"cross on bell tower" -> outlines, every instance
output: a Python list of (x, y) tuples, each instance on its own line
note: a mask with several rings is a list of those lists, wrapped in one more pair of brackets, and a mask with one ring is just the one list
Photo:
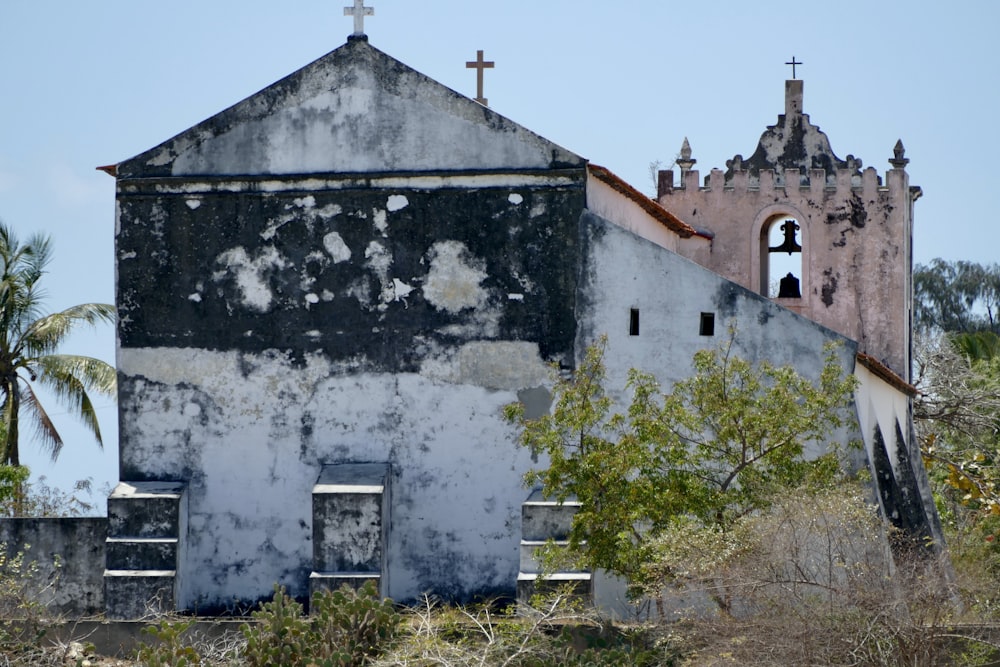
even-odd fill
[(793, 56), (792, 60), (785, 63), (786, 65), (790, 65), (792, 68), (792, 75), (793, 73), (792, 79), (796, 79), (796, 66), (804, 64), (803, 62), (797, 62), (795, 56)]
[(353, 6), (344, 8), (344, 16), (354, 16), (354, 31), (351, 37), (364, 37), (364, 17), (374, 15), (374, 7), (364, 7), (364, 0), (354, 0)]

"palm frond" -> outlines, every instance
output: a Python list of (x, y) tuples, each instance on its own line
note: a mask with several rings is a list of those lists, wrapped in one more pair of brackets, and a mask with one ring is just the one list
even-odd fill
[[(72, 412), (92, 433), (99, 446), (103, 447), (103, 442), (95, 408), (88, 393), (89, 389), (105, 394), (113, 394), (116, 388), (115, 369), (105, 362), (88, 357), (69, 355), (51, 355), (38, 359), (38, 383), (52, 390), (58, 401)], [(52, 449), (53, 459), (58, 455), (58, 449)]]
[(21, 244), (9, 227), (0, 223), (0, 351), (6, 354), (17, 348), (20, 339), (30, 324), (39, 316), (41, 304), (45, 296), (38, 283), (45, 272), (45, 267), (51, 259), (51, 241), (42, 234), (32, 235), (27, 244)]
[(55, 350), (76, 325), (81, 324), (95, 325), (102, 322), (115, 323), (115, 307), (109, 304), (89, 303), (71, 307), (57, 313), (53, 313), (40, 318), (28, 325), (19, 344), (23, 346), (26, 352), (35, 355), (48, 353)]
[(36, 435), (40, 441), (41, 447), (49, 452), (54, 461), (57, 457), (64, 443), (55, 425), (39, 401), (29, 383), (25, 382), (21, 404), (31, 415)]
[(68, 378), (72, 378), (78, 382), (87, 390), (114, 397), (117, 389), (116, 369), (102, 360), (87, 356), (60, 354), (40, 356), (34, 360), (34, 366), (37, 370), (38, 381), (51, 389), (60, 398), (60, 389), (57, 385), (63, 382)]

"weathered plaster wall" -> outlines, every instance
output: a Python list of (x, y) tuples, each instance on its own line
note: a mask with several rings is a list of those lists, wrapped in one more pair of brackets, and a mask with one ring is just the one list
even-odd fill
[(54, 612), (76, 618), (98, 614), (104, 612), (104, 584), (103, 579), (108, 520), (104, 518), (21, 518), (0, 520), (0, 539), (8, 559), (23, 551), (25, 563), (33, 563), (37, 570), (29, 585), (34, 600), (45, 605)]
[[(713, 347), (728, 339), (730, 323), (738, 329), (733, 351), (750, 360), (767, 359), (776, 364), (792, 364), (802, 376), (818, 377), (823, 361), (823, 347), (826, 342), (837, 341), (846, 372), (852, 372), (856, 343), (722, 277), (685, 258), (663, 250), (588, 212), (582, 225), (584, 261), (578, 299), (581, 307), (577, 354), (602, 334), (608, 335), (609, 385), (622, 387), (628, 368), (635, 367), (653, 372), (662, 382), (671, 382), (691, 375), (691, 359), (697, 350)], [(702, 313), (714, 315), (714, 336), (699, 335)], [(630, 309), (639, 309), (640, 331), (638, 336), (629, 335)]]
[(119, 175), (128, 178), (136, 175), (155, 176), (292, 174), (342, 172), (387, 172), (468, 169), (528, 169), (583, 165), (582, 159), (492, 111), (430, 79), (369, 45), (366, 40), (350, 40), (347, 44), (236, 105), (119, 167)]
[[(132, 435), (156, 445), (148, 471), (181, 478), (189, 467), (189, 528), (185, 541), (183, 605), (205, 609), (256, 594), (265, 597), (276, 580), (301, 596), (312, 566), (312, 488), (323, 464), (350, 461), (390, 461), (394, 475), (387, 564), (391, 573), (389, 595), (400, 600), (412, 599), (425, 590), (461, 599), (475, 592), (511, 589), (516, 577), (520, 506), (525, 494), (519, 479), (531, 458), (513, 444), (512, 429), (500, 418), (503, 405), (517, 399), (516, 389), (496, 390), (475, 383), (477, 378), (451, 383), (418, 373), (363, 373), (340, 377), (317, 358), (306, 370), (279, 359), (257, 361), (257, 372), (245, 378), (239, 370), (239, 354), (158, 349), (141, 352), (192, 374), (176, 373), (173, 378), (144, 378), (130, 410)], [(517, 370), (509, 362), (503, 373), (509, 383), (520, 370), (517, 384), (528, 388), (544, 384), (547, 370), (536, 351), (532, 362)], [(187, 425), (183, 442), (177, 443), (177, 430), (193, 404), (187, 386), (200, 392), (200, 404), (213, 404), (207, 423)], [(177, 406), (174, 411), (131, 410), (142, 405), (161, 405), (169, 401)], [(282, 399), (269, 402), (262, 387), (270, 387)], [(201, 372), (207, 367), (216, 375), (207, 383)]]
[(119, 332), (121, 348), (169, 346), (241, 351), (292, 350), (297, 358), (320, 351), (346, 369), (417, 370), (425, 358), (439, 356), (438, 348), (483, 338), (539, 341), (546, 359), (567, 354), (574, 337), (573, 247), (576, 219), (583, 206), (581, 177), (570, 174), (541, 183), (489, 188), (494, 177), (482, 176), (469, 187), (426, 189), (393, 188), (296, 191), (303, 183), (286, 184), (292, 192), (254, 193), (255, 182), (232, 183), (239, 193), (212, 191), (212, 184), (193, 183), (169, 192), (145, 182), (119, 184), (119, 231), (117, 238)]
[[(213, 191), (209, 184), (185, 184), (179, 193), (126, 182), (120, 185), (119, 273), (121, 458), (123, 479), (176, 479), (188, 482), (188, 532), (183, 538), (181, 607), (208, 610), (267, 595), (276, 581), (303, 596), (312, 566), (311, 491), (324, 463), (391, 462), (394, 477), (387, 562), (391, 571), (389, 596), (406, 601), (427, 590), (460, 599), (476, 592), (513, 589), (517, 574), (520, 506), (526, 494), (520, 479), (531, 457), (517, 448), (500, 408), (524, 395), (544, 411), (550, 361), (572, 365), (575, 325), (577, 226), (583, 206), (582, 172), (559, 173), (542, 182), (532, 178), (498, 188), (487, 184), (513, 182), (511, 176), (441, 177), (448, 187), (379, 189), (341, 188), (256, 194)], [(227, 188), (253, 189), (241, 180)]]
[[(838, 356), (847, 374), (853, 371), (856, 343), (727, 280), (688, 259), (663, 250), (588, 212), (581, 227), (583, 256), (579, 301), (581, 305), (577, 354), (601, 335), (607, 335), (607, 387), (616, 393), (622, 410), (627, 399), (624, 390), (628, 370), (634, 367), (653, 373), (664, 386), (692, 375), (691, 359), (696, 351), (717, 346), (729, 340), (728, 326), (733, 323), (738, 331), (733, 346), (734, 353), (751, 360), (793, 365), (801, 375), (817, 379), (822, 368), (825, 343), (839, 343)], [(637, 612), (626, 601), (624, 584), (602, 573), (595, 577), (595, 596), (602, 608), (627, 616)], [(861, 438), (856, 424), (848, 414), (848, 424), (830, 440), (842, 443)], [(715, 315), (715, 335), (699, 335), (702, 313)], [(639, 309), (640, 325), (639, 336), (629, 335), (630, 309)], [(807, 445), (807, 455), (816, 456), (823, 451), (815, 442)], [(854, 465), (867, 466), (862, 456)]]
[[(589, 178), (587, 185), (587, 208), (592, 212), (637, 235), (673, 252), (677, 252), (680, 239), (678, 235), (653, 218), (636, 203), (615, 190), (610, 185), (595, 178)], [(707, 245), (707, 239), (697, 238), (702, 244)]]

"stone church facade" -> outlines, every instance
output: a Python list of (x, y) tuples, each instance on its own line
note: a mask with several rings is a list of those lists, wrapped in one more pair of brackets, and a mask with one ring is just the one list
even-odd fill
[[(667, 383), (688, 376), (694, 351), (717, 345), (736, 323), (735, 351), (746, 358), (793, 365), (805, 376), (818, 377), (824, 344), (836, 340), (844, 369), (858, 375), (857, 420), (836, 437), (866, 442), (856, 464), (871, 469), (884, 515), (912, 533), (941, 537), (910, 425), (908, 372), (909, 236), (913, 195), (901, 163), (882, 185), (856, 161), (838, 161), (797, 108), (766, 133), (757, 154), (698, 184), (698, 173), (682, 166), (681, 184), (661, 173), (659, 198), (651, 200), (611, 173), (407, 67), (355, 35), (345, 45), (251, 97), (114, 168), (117, 181), (116, 241), (121, 482), (109, 498), (103, 576), (91, 602), (116, 618), (139, 617), (152, 607), (209, 613), (246, 608), (281, 584), (300, 599), (316, 588), (373, 579), (383, 594), (407, 602), (427, 591), (454, 600), (530, 589), (538, 573), (532, 550), (564, 529), (572, 508), (554, 506), (522, 486), (523, 473), (536, 464), (502, 416), (503, 405), (521, 400), (530, 416), (549, 410), (554, 369), (571, 372), (589, 343), (607, 334), (609, 387), (620, 392), (629, 367), (643, 368)], [(798, 220), (803, 260), (798, 301), (760, 294), (768, 228), (789, 216)], [(617, 584), (590, 573), (560, 573), (588, 588), (602, 605), (619, 603)], [(808, 140), (805, 155), (774, 158), (785, 122)], [(801, 82), (791, 81), (790, 99), (801, 104)]]

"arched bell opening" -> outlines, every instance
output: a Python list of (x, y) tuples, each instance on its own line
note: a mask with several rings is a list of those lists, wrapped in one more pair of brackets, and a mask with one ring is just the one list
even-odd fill
[(802, 225), (795, 217), (787, 215), (778, 215), (773, 217), (761, 228), (760, 277), (760, 293), (770, 298), (789, 298), (800, 299), (802, 295), (803, 261), (803, 246)]

